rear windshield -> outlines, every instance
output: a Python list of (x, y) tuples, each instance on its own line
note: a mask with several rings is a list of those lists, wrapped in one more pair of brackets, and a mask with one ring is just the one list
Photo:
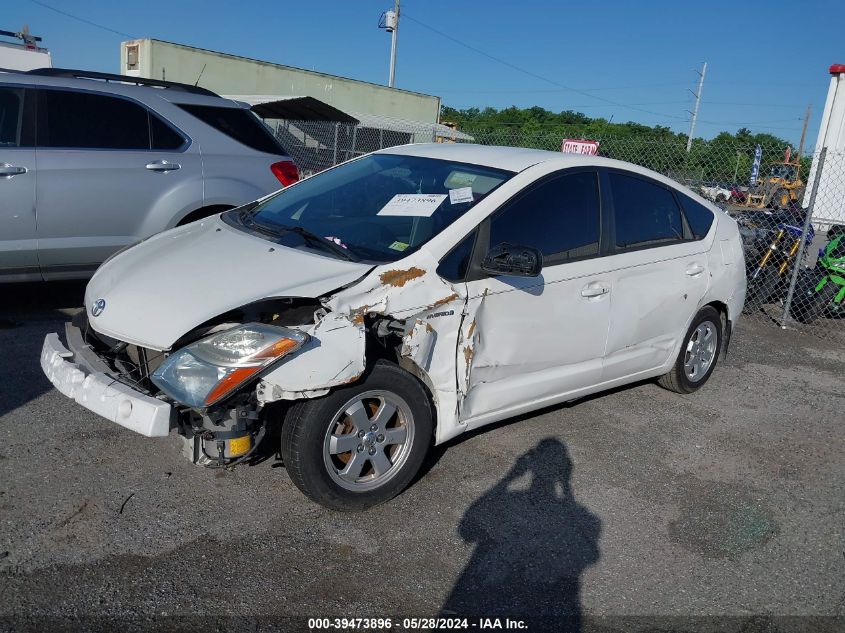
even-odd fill
[(250, 110), (239, 108), (232, 108), (212, 106), (180, 104), (181, 108), (231, 138), (257, 151), (277, 155), (286, 155), (285, 151), (262, 122)]

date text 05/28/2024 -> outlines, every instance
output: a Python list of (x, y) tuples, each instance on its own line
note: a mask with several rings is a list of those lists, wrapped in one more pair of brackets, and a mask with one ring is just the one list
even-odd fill
[(527, 630), (528, 626), (524, 620), (505, 618), (486, 618), (482, 617), (474, 619), (464, 618), (404, 618), (395, 620), (391, 618), (308, 618), (308, 630), (390, 630), (399, 625), (405, 630), (421, 629), (428, 630)]

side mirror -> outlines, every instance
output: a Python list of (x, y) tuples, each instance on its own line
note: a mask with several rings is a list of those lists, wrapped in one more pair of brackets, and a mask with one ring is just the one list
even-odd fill
[(484, 271), (492, 275), (506, 275), (530, 277), (539, 277), (543, 264), (543, 255), (538, 249), (532, 247), (502, 243), (491, 248), (484, 258), (481, 266)]

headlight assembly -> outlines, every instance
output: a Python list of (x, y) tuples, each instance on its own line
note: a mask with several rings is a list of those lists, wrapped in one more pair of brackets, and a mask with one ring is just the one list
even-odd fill
[(153, 383), (174, 400), (193, 407), (204, 408), (219, 402), (265, 368), (301, 347), (308, 339), (308, 335), (293, 329), (257, 323), (250, 323), (208, 336), (173, 353), (156, 370), (152, 376)]

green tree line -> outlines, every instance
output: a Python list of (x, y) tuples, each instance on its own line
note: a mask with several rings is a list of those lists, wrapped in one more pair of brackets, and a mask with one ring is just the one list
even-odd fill
[[(600, 142), (600, 155), (640, 164), (680, 180), (746, 183), (749, 178), (756, 144), (762, 147), (761, 175), (773, 164), (783, 161), (786, 150), (791, 144), (786, 140), (768, 133), (755, 133), (744, 127), (733, 133), (724, 130), (712, 139), (694, 138), (690, 152), (686, 151), (687, 135), (661, 125), (649, 126), (634, 122), (614, 122), (601, 118), (592, 118), (582, 113), (569, 110), (556, 113), (540, 107), (495, 109), (490, 107), (459, 109), (443, 106), (441, 110), (441, 121), (455, 124), (460, 131), (470, 135), (480, 144), (519, 146), (559, 151), (562, 139), (566, 138), (595, 140)], [(810, 158), (803, 157), (801, 174), (805, 179), (809, 170)]]

